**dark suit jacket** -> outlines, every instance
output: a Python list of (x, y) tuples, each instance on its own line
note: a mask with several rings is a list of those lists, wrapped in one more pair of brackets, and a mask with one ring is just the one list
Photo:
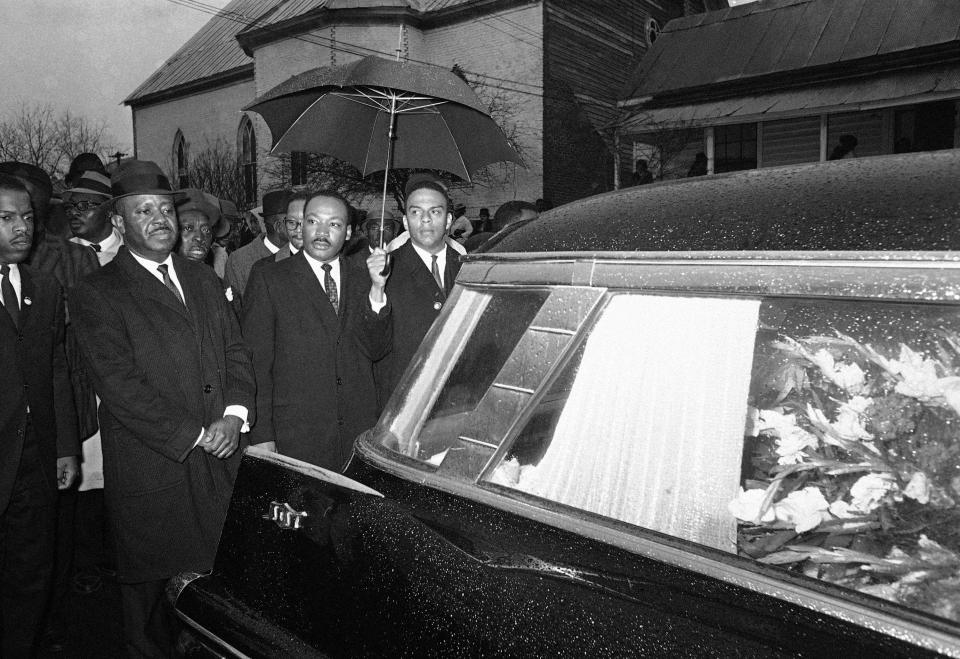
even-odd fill
[(76, 425), (76, 418), (64, 349), (64, 304), (59, 283), (52, 277), (20, 263), (21, 285), (21, 326), (19, 332), (4, 308), (0, 305), (0, 435), (0, 516), (6, 509), (19, 463), (24, 438), (23, 427), (29, 405), (35, 438), (39, 445), (44, 477), (52, 490), (56, 490), (56, 458), (78, 455), (80, 451)]
[(386, 404), (426, 333), (439, 314), (446, 299), (451, 290), (460, 267), (459, 253), (447, 245), (446, 250), (446, 265), (443, 277), (445, 290), (441, 291), (427, 268), (414, 249), (412, 242), (408, 241), (392, 252), (392, 270), (386, 285), (388, 309), (393, 321), (393, 336), (392, 349), (386, 357), (375, 364), (375, 374), (381, 406)]
[(85, 367), (80, 358), (80, 354), (74, 331), (70, 323), (70, 297), (72, 290), (84, 276), (99, 269), (100, 265), (95, 253), (91, 247), (74, 243), (47, 232), (42, 240), (37, 241), (30, 257), (30, 265), (38, 271), (53, 275), (62, 287), (65, 297), (67, 329), (65, 339), (65, 347), (72, 385), (75, 405), (78, 416), (80, 436), (83, 440), (97, 431), (97, 408), (95, 396)]
[(235, 315), (229, 307), (220, 281), (210, 267), (174, 256), (174, 268), (182, 285), (186, 309), (158, 279), (142, 267), (124, 246), (113, 261), (86, 278), (74, 292), (74, 319), (82, 351), (102, 401), (100, 411), (106, 500), (118, 544), (118, 573), (122, 581), (133, 582), (166, 578), (183, 571), (203, 571), (211, 568), (241, 451), (228, 460), (218, 460), (194, 445), (202, 428), (221, 417), (227, 404), (245, 405), (253, 421), (255, 385), (249, 353), (243, 345)]
[(371, 361), (381, 358), (390, 347), (390, 319), (386, 313), (374, 314), (368, 300), (370, 285), (369, 273), (349, 259), (341, 258), (340, 313), (336, 313), (302, 251), (292, 257), (254, 270), (248, 283), (243, 319), (244, 339), (252, 350), (257, 382), (257, 423), (251, 431), (251, 443), (275, 441), (279, 453), (337, 471), (348, 463), (356, 436), (374, 425), (379, 415)]

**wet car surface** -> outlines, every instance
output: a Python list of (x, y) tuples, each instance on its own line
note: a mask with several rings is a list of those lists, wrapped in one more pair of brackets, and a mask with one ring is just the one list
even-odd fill
[[(500, 235), (488, 252), (467, 258), (445, 310), (424, 341), (377, 426), (358, 438), (355, 457), (344, 476), (251, 448), (244, 457), (213, 574), (182, 579), (171, 588), (178, 613), (209, 652), (240, 656), (713, 656), (960, 655), (960, 629), (954, 609), (953, 481), (959, 417), (952, 406), (952, 373), (960, 374), (960, 305), (960, 263), (950, 248), (957, 235), (959, 153), (949, 152), (736, 174), (636, 188), (576, 202)], [(942, 390), (914, 391), (904, 366), (911, 354), (929, 371)], [(869, 394), (874, 406), (841, 429), (861, 435), (837, 436), (842, 411)], [(762, 420), (774, 411), (802, 442), (792, 448)], [(883, 477), (886, 489), (865, 503), (856, 496), (863, 476)], [(909, 410), (926, 435), (890, 422), (894, 402)], [(746, 492), (767, 491), (770, 500), (745, 514)]]

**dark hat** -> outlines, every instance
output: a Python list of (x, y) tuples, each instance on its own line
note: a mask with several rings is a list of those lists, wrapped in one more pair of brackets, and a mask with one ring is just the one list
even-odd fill
[(214, 236), (219, 239), (229, 231), (229, 226), (223, 218), (219, 199), (211, 194), (194, 188), (188, 188), (179, 192), (184, 196), (176, 200), (176, 207), (179, 214), (189, 211), (196, 211), (202, 213), (210, 220)]
[(440, 192), (447, 196), (447, 185), (439, 179), (433, 175), (428, 173), (417, 173), (410, 176), (404, 190), (404, 194), (405, 198), (410, 196), (413, 192), (419, 189), (424, 188), (432, 189)]
[(265, 218), (273, 215), (286, 214), (287, 210), (287, 204), (288, 192), (285, 190), (276, 190), (264, 194), (262, 208), (262, 213)]
[(64, 191), (61, 196), (64, 201), (68, 201), (73, 194), (81, 193), (101, 196), (107, 199), (111, 198), (111, 181), (105, 174), (92, 170), (83, 172), (76, 181), (74, 186)]
[(167, 178), (156, 163), (150, 161), (130, 160), (122, 163), (111, 176), (111, 192), (114, 199), (132, 195), (164, 195), (171, 196), (175, 195)]
[(48, 199), (52, 196), (53, 188), (51, 180), (48, 174), (40, 168), (34, 165), (16, 161), (7, 161), (0, 164), (0, 173), (10, 174), (39, 189)]
[(65, 179), (68, 185), (74, 187), (78, 185), (77, 180), (81, 175), (89, 171), (93, 171), (108, 176), (107, 172), (101, 159), (96, 154), (87, 152), (77, 155), (72, 161)]

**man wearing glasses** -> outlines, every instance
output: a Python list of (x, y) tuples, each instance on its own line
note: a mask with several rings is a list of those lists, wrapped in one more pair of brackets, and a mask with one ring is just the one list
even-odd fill
[(121, 233), (110, 223), (109, 210), (104, 203), (110, 199), (110, 179), (97, 171), (88, 171), (81, 174), (74, 187), (63, 192), (62, 197), (64, 207), (72, 234), (71, 242), (91, 247), (95, 252), (100, 265), (105, 265), (113, 260), (123, 242)]
[(386, 301), (393, 319), (393, 334), (392, 351), (374, 366), (380, 406), (386, 403), (429, 328), (440, 312), (451, 290), (460, 267), (459, 253), (445, 241), (453, 219), (446, 188), (437, 179), (414, 176), (407, 185), (405, 211), (402, 224), (409, 234), (409, 240), (391, 252), (392, 269), (385, 287)]

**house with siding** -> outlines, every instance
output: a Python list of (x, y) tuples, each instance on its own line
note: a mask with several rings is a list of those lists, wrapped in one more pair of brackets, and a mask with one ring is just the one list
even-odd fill
[(953, 148), (960, 145), (960, 122), (956, 121), (960, 92), (960, 3), (953, 0), (761, 0), (750, 4), (678, 18), (666, 24), (660, 37), (644, 56), (624, 88), (618, 138), (637, 153), (657, 161), (657, 145), (678, 134), (688, 137), (684, 146), (665, 156), (660, 173), (666, 177), (684, 176), (697, 151), (707, 154), (709, 173), (827, 160), (844, 135), (856, 138), (855, 156)]
[(303, 176), (295, 153), (287, 180), (277, 180), (268, 155), (274, 138), (257, 114), (240, 112), (252, 99), (293, 75), (320, 66), (343, 64), (364, 55), (396, 56), (432, 64), (450, 70), (457, 66), (482, 99), (499, 108), (497, 117), (518, 144), (527, 166), (493, 165), (495, 183), (457, 189), (455, 197), (466, 204), (472, 217), (481, 206), (493, 209), (506, 200), (546, 198), (558, 204), (613, 187), (619, 94), (638, 61), (660, 34), (660, 26), (685, 15), (727, 5), (725, 0), (585, 0), (576, 3), (542, 0), (233, 0), (124, 100), (132, 110), (136, 157), (158, 161), (181, 187), (189, 184), (190, 159), (213, 143), (227, 144), (236, 151), (245, 175), (245, 205), (254, 206), (264, 190), (296, 183)]

